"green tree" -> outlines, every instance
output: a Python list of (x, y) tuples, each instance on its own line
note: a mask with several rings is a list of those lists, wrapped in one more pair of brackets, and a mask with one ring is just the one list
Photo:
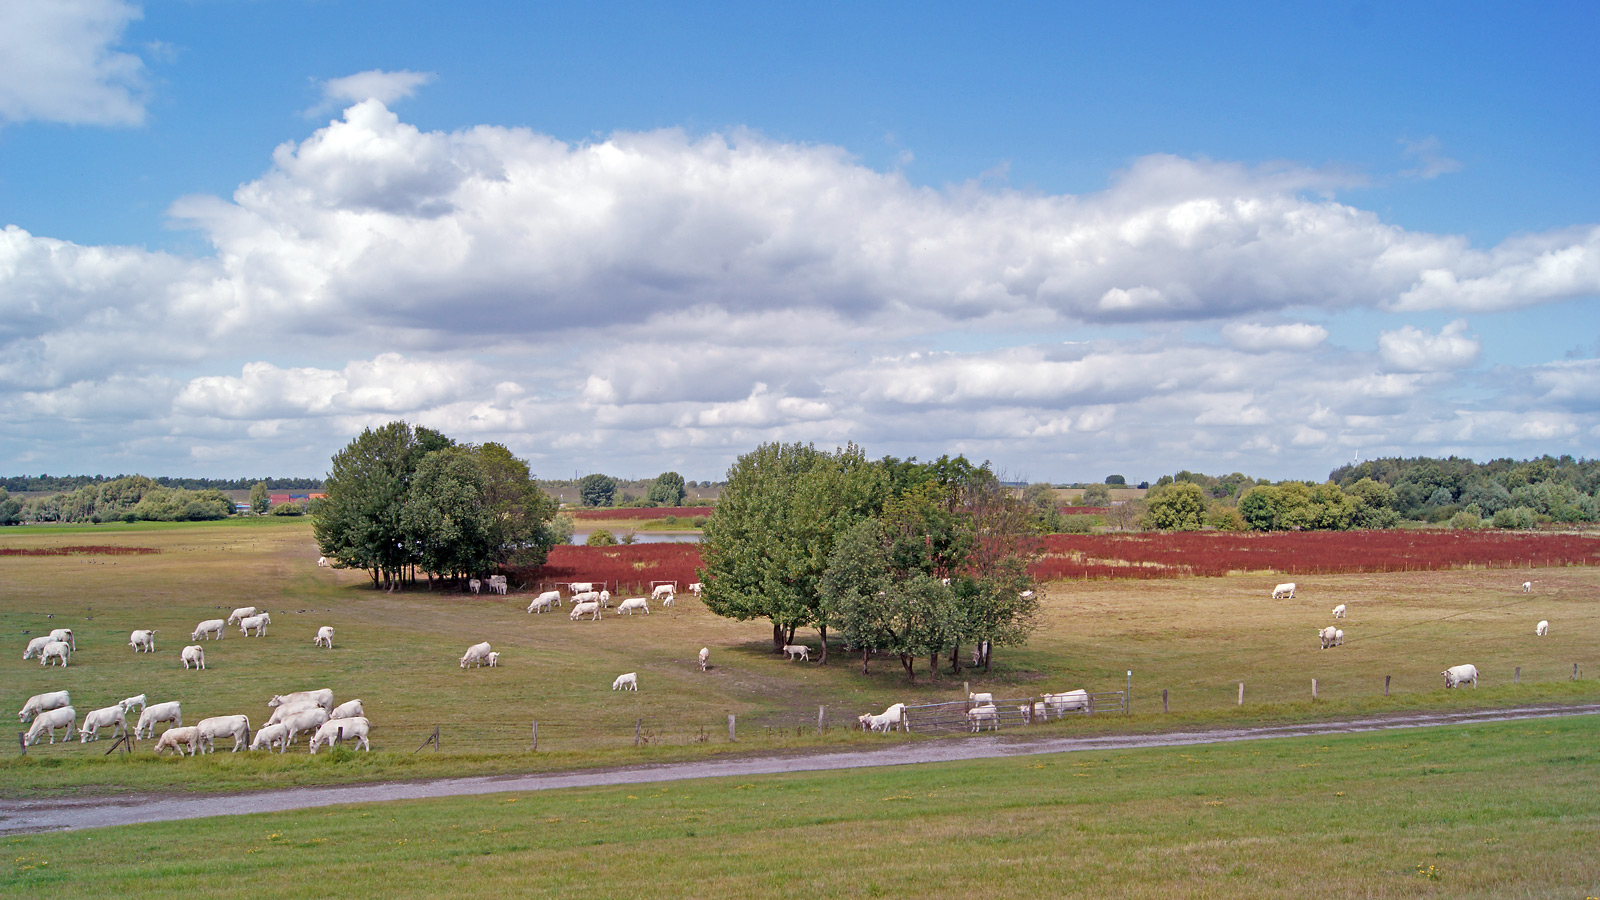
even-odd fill
[(375, 430), (368, 428), (332, 458), (330, 473), (323, 486), (327, 497), (312, 525), (321, 553), (345, 567), (367, 570), (375, 586), (395, 590), (402, 586), (405, 567), (414, 561), (404, 539), (401, 519), (410, 483), (419, 462), (428, 452), (450, 446), (450, 440), (437, 432), (395, 420)]
[(492, 561), (494, 517), (486, 501), (488, 481), (473, 451), (467, 448), (447, 448), (424, 454), (418, 462), (407, 489), (399, 520), (400, 536), (412, 562), (428, 575), (430, 589), (434, 576), (455, 578), (485, 572)]
[(1204, 526), (1206, 508), (1206, 499), (1200, 487), (1192, 482), (1176, 482), (1153, 491), (1146, 498), (1145, 527), (1165, 531), (1181, 531), (1198, 530)]
[(678, 473), (669, 471), (661, 474), (653, 481), (647, 492), (647, 499), (654, 501), (663, 506), (674, 507), (682, 506), (686, 492), (685, 480)]
[(618, 540), (610, 530), (603, 528), (597, 528), (590, 533), (585, 542), (586, 546), (595, 547), (601, 547), (614, 546), (618, 544)]
[(582, 477), (579, 482), (579, 491), (581, 503), (585, 506), (594, 507), (609, 506), (613, 503), (618, 487), (617, 481), (612, 477), (596, 473)]
[(1126, 486), (1126, 480), (1123, 475), (1111, 475), (1111, 476), (1107, 476), (1104, 483), (1107, 485)]
[(18, 525), (22, 520), (22, 509), (23, 505), (21, 501), (12, 497), (4, 488), (0, 488), (0, 526)]
[(1109, 507), (1111, 503), (1111, 494), (1108, 486), (1101, 484), (1091, 484), (1086, 487), (1080, 497), (1080, 505), (1094, 507)]
[(257, 514), (263, 514), (267, 512), (270, 506), (270, 495), (265, 482), (259, 481), (251, 486), (249, 497), (249, 504), (251, 511)]
[(551, 531), (548, 525), (557, 512), (557, 503), (537, 485), (526, 462), (515, 456), (501, 444), (490, 442), (470, 449), (484, 480), (483, 503), (486, 509), (490, 564), (505, 567), (539, 566), (544, 563), (552, 546), (570, 540), (571, 532), (561, 535)]

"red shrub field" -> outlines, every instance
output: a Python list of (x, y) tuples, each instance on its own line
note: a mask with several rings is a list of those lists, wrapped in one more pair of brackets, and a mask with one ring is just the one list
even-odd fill
[(0, 556), (54, 556), (77, 555), (130, 555), (155, 554), (161, 552), (154, 548), (107, 545), (85, 545), (45, 548), (0, 548)]
[(1220, 576), (1235, 572), (1270, 570), (1286, 574), (1334, 574), (1429, 570), (1467, 567), (1502, 568), (1561, 565), (1600, 565), (1600, 538), (1569, 534), (1538, 534), (1489, 531), (1390, 531), (1286, 532), (1251, 534), (1213, 532), (1145, 533), (1122, 535), (1050, 535), (1042, 540), (1044, 554), (1030, 569), (1040, 581), (1065, 580), (1174, 578), (1193, 575)]
[(600, 521), (613, 520), (636, 520), (660, 518), (671, 516), (686, 518), (711, 515), (712, 507), (684, 507), (579, 509), (573, 511), (574, 518), (581, 521), (596, 520)]
[(552, 587), (554, 582), (586, 581), (603, 582), (614, 594), (623, 590), (646, 592), (651, 581), (676, 581), (681, 589), (698, 580), (696, 569), (701, 562), (697, 544), (684, 542), (640, 544), (597, 547), (561, 545), (553, 548), (545, 565), (516, 571), (517, 580), (529, 585), (537, 583)]

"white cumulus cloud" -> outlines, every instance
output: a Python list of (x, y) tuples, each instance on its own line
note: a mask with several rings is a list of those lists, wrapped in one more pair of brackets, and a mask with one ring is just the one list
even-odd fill
[(342, 77), (322, 81), (323, 103), (310, 112), (321, 112), (336, 108), (341, 104), (354, 104), (373, 99), (386, 106), (391, 106), (398, 101), (410, 97), (421, 87), (435, 79), (433, 73), (424, 73), (405, 70), (389, 71), (373, 69)]
[(136, 125), (143, 122), (146, 75), (143, 61), (136, 55), (115, 48), (129, 23), (143, 17), (139, 6), (122, 0), (0, 0), (0, 122), (37, 120), (89, 125)]
[(1250, 351), (1306, 351), (1319, 345), (1327, 339), (1329, 332), (1323, 326), (1307, 323), (1293, 323), (1277, 325), (1266, 325), (1251, 323), (1231, 323), (1223, 327), (1222, 333), (1225, 340), (1238, 349)]
[(1378, 339), (1380, 356), (1389, 369), (1405, 372), (1431, 372), (1455, 370), (1470, 366), (1476, 362), (1481, 352), (1481, 343), (1477, 337), (1466, 333), (1467, 323), (1461, 319), (1448, 324), (1437, 334), (1430, 334), (1411, 326), (1406, 326), (1396, 331), (1381, 332)]

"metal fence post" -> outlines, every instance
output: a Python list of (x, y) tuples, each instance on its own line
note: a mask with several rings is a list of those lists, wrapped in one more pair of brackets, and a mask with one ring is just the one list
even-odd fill
[(1124, 703), (1124, 709), (1125, 715), (1131, 714), (1132, 692), (1132, 670), (1127, 670), (1127, 688)]

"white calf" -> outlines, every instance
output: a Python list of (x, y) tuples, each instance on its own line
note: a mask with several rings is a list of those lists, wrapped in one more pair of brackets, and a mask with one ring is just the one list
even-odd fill
[(493, 575), (489, 577), (488, 582), (491, 590), (498, 595), (505, 595), (508, 590), (508, 585), (506, 576), (502, 575)]
[(105, 726), (115, 726), (111, 735), (114, 739), (120, 734), (126, 734), (127, 729), (125, 711), (119, 704), (95, 710), (85, 716), (79, 731), (80, 743), (98, 739), (98, 728)]
[(146, 705), (146, 695), (142, 693), (121, 700), (118, 705), (126, 712), (130, 711), (136, 706), (142, 711)]
[(981, 731), (986, 723), (990, 730), (998, 730), (999, 716), (997, 707), (992, 704), (986, 704), (974, 708), (968, 711), (969, 726), (971, 731), (975, 733)]
[(669, 583), (657, 585), (653, 588), (650, 599), (659, 600), (663, 598), (672, 596), (676, 590), (675, 585)]
[(612, 686), (612, 690), (632, 690), (637, 691), (637, 673), (630, 672), (618, 676), (614, 681)]
[(474, 578), (469, 580), (468, 585), (470, 592), (474, 595), (479, 595), (482, 584), (480, 579)]
[(281, 723), (273, 723), (264, 726), (257, 731), (255, 737), (250, 746), (250, 750), (264, 749), (269, 750), (276, 746), (286, 745), (287, 739), (287, 727)]
[(475, 667), (485, 663), (492, 649), (489, 642), (482, 642), (469, 646), (460, 661), (460, 667), (464, 669), (471, 665)]
[(361, 699), (354, 699), (341, 704), (330, 713), (330, 719), (346, 718), (364, 716), (364, 711)]
[(977, 693), (969, 692), (969, 701), (979, 705), (994, 705), (994, 698), (991, 692), (985, 692)]
[(1337, 619), (1346, 617), (1346, 605), (1341, 603), (1332, 609), (1332, 617)]
[(1548, 620), (1540, 620), (1536, 626), (1536, 635), (1542, 637), (1547, 635), (1549, 624)]
[(317, 561), (317, 565), (320, 567), (331, 567), (332, 564), (328, 558), (324, 556), (320, 556)]
[(190, 668), (191, 663), (194, 663), (195, 668), (201, 670), (205, 669), (205, 662), (203, 648), (199, 645), (191, 645), (182, 649), (181, 656), (181, 662), (186, 670)]
[(131, 632), (129, 644), (138, 652), (154, 652), (154, 636), (156, 629), (149, 630), (135, 630)]
[(500, 651), (491, 651), (486, 658), (486, 665), (489, 667), (497, 667), (500, 656)]
[(675, 595), (669, 593), (661, 602), (663, 608), (674, 606)]
[(1276, 586), (1272, 594), (1272, 599), (1279, 599), (1283, 597), (1293, 599), (1297, 585), (1294, 583), (1284, 583)]
[(47, 634), (31, 639), (26, 647), (23, 659), (28, 660), (38, 655), (46, 644), (51, 643), (53, 639)]
[(255, 615), (260, 611), (256, 607), (252, 606), (247, 606), (234, 609), (225, 622), (230, 625), (247, 617)]
[(784, 645), (782, 649), (790, 662), (798, 659), (809, 661), (809, 645)]
[(704, 647), (700, 651), (698, 655), (699, 664), (702, 672), (707, 672), (709, 660), (709, 649)]
[(699, 597), (703, 591), (703, 583), (699, 582), (689, 584), (688, 590), (697, 597)]
[(601, 607), (597, 600), (575, 603), (572, 609), (569, 613), (569, 619), (574, 621), (586, 615), (595, 621), (601, 618)]
[(1342, 646), (1345, 639), (1345, 635), (1342, 629), (1336, 629), (1335, 634), (1335, 646)]
[(1522, 585), (1522, 592), (1526, 593), (1530, 593), (1532, 585), (1530, 581), (1525, 581)]
[(330, 650), (333, 644), (334, 628), (327, 626), (320, 626), (314, 639), (314, 646), (324, 646)]
[(534, 598), (527, 609), (528, 613), (541, 613), (551, 610), (560, 604), (560, 591), (546, 591)]
[(651, 613), (647, 600), (642, 597), (637, 598), (629, 598), (622, 601), (617, 608), (617, 614), (620, 615), (626, 614), (631, 616), (632, 612), (636, 610), (643, 610), (647, 615)]
[(199, 640), (203, 634), (209, 639), (210, 635), (215, 634), (217, 640), (221, 640), (224, 636), (224, 630), (227, 623), (221, 619), (212, 619), (199, 622), (191, 635), (191, 640)]
[(155, 754), (160, 755), (165, 749), (171, 749), (183, 756), (186, 747), (192, 757), (198, 748), (198, 728), (194, 726), (170, 728), (164, 732), (154, 747)]
[(71, 650), (75, 652), (75, 639), (71, 629), (53, 629), (49, 635), (51, 640), (65, 642), (69, 644)]
[(1032, 706), (1024, 705), (1018, 707), (1024, 724), (1031, 724), (1036, 717), (1043, 721), (1049, 718), (1048, 714), (1049, 706), (1043, 701), (1037, 701)]
[(30, 697), (23, 707), (19, 712), (19, 722), (26, 723), (37, 714), (46, 711), (69, 706), (71, 703), (68, 690), (43, 693)]
[(287, 737), (284, 744), (284, 748), (294, 743), (297, 735), (301, 732), (309, 732), (314, 734), (316, 729), (328, 721), (330, 717), (327, 710), (320, 707), (313, 707), (290, 714), (280, 724), (286, 727)]
[(48, 734), (50, 743), (54, 744), (54, 730), (65, 727), (64, 741), (69, 741), (73, 734), (76, 717), (75, 709), (69, 705), (43, 712), (35, 719), (24, 739), (24, 746), (31, 746), (37, 742), (38, 737)]
[(134, 733), (136, 738), (147, 738), (153, 735), (154, 726), (162, 721), (172, 723), (170, 727), (182, 727), (181, 701), (170, 701), (151, 705), (143, 709), (136, 724)]
[(267, 612), (240, 619), (241, 633), (248, 636), (253, 628), (256, 636), (264, 636), (266, 626), (271, 623), (270, 616)]
[(197, 752), (208, 753), (214, 751), (214, 739), (232, 737), (235, 742), (231, 752), (236, 752), (242, 747), (246, 747), (249, 737), (250, 726), (248, 718), (243, 715), (229, 715), (202, 719), (197, 725)]
[(68, 665), (71, 649), (67, 641), (53, 640), (45, 645), (41, 653), (41, 665), (48, 665), (52, 659), (58, 660), (63, 667)]
[(1474, 665), (1466, 664), (1451, 667), (1441, 673), (1445, 681), (1445, 687), (1450, 690), (1470, 681), (1476, 689), (1478, 678), (1478, 673)]
[(331, 718), (317, 729), (310, 743), (311, 753), (315, 754), (321, 745), (333, 746), (335, 740), (350, 740), (357, 741), (360, 748), (371, 752), (368, 737), (370, 724), (365, 717), (352, 717), (348, 718)]
[(1065, 692), (1044, 694), (1043, 701), (1058, 718), (1068, 711), (1078, 711), (1087, 713), (1089, 708), (1089, 698), (1085, 689), (1076, 689)]
[(1331, 625), (1319, 630), (1320, 649), (1328, 649), (1336, 645), (1337, 629)]

